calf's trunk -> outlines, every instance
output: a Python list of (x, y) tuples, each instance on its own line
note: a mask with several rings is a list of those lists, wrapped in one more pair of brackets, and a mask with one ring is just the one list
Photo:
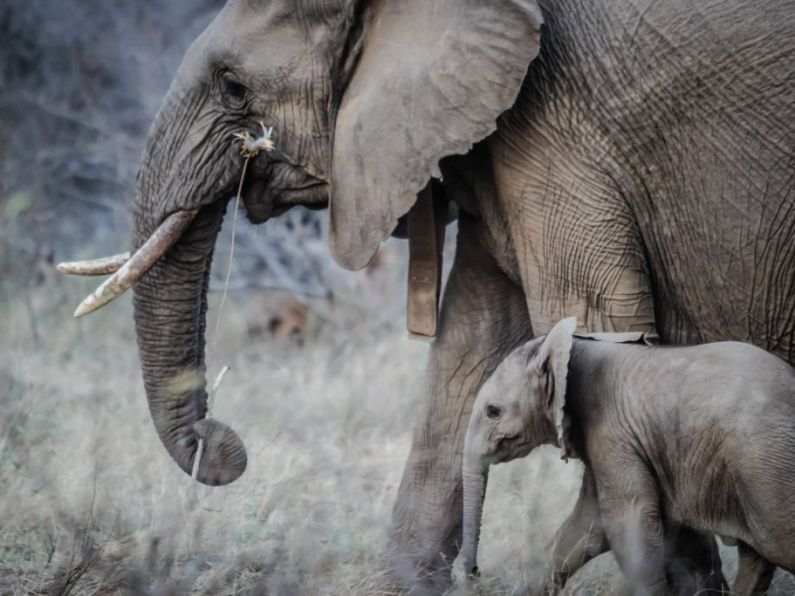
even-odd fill
[(477, 558), (477, 552), (479, 541), (482, 518), (482, 512), (488, 476), (488, 466), (483, 463), (480, 455), (465, 449), (463, 472), (463, 544), (462, 551), (466, 575), (478, 575)]

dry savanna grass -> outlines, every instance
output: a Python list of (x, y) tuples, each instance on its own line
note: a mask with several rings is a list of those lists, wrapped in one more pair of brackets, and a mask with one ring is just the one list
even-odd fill
[[(72, 321), (71, 310), (92, 281), (58, 279), (47, 274), (32, 296), (6, 291), (0, 323), (0, 407), (0, 594), (390, 594), (383, 553), (391, 511), (418, 410), (427, 345), (407, 339), (402, 319), (393, 311), (344, 303), (314, 305), (299, 342), (292, 334), (276, 339), (263, 330), (263, 315), (284, 297), (251, 290), (230, 293), (217, 338), (208, 337), (210, 378), (225, 364), (232, 367), (219, 392), (213, 414), (236, 429), (248, 446), (249, 468), (241, 479), (227, 488), (198, 488), (169, 460), (150, 423), (139, 373), (128, 297), (85, 320)], [(551, 449), (494, 469), (489, 484), (480, 562), (485, 574), (476, 585), (459, 589), (486, 595), (501, 594), (540, 576), (555, 530), (574, 504), (580, 473), (579, 463), (563, 464)], [(403, 290), (399, 283), (403, 254), (389, 251), (384, 278), (351, 276), (351, 295), (361, 294), (373, 305)], [(572, 579), (570, 594), (617, 594), (621, 582), (609, 554)], [(789, 576), (777, 575), (777, 594), (791, 593)], [(211, 306), (218, 306), (218, 293), (211, 295)], [(735, 563), (727, 549), (729, 573)], [(210, 314), (210, 331), (217, 311)]]

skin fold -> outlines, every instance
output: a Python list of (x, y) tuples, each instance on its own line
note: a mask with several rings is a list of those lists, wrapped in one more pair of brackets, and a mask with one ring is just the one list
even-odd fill
[(587, 468), (578, 504), (557, 535), (545, 590), (556, 594), (570, 575), (591, 558), (611, 548), (635, 594), (669, 594), (670, 541), (681, 526), (722, 535), (739, 546), (739, 568), (732, 594), (764, 594), (776, 566), (795, 571), (795, 506), (788, 497), (795, 468), (795, 368), (759, 348), (739, 342), (722, 342), (690, 347), (652, 347), (642, 344), (575, 338), (576, 321), (572, 317), (557, 324), (546, 337), (533, 340), (514, 350), (498, 367), (477, 396), (468, 428), (464, 456), (464, 558), (468, 573), (476, 569), (475, 561), (488, 466), (525, 456), (540, 444), (557, 444), (564, 458), (579, 457)]
[[(576, 315), (586, 331), (640, 331), (665, 343), (742, 339), (795, 362), (795, 198), (793, 194), (795, 119), (791, 65), (795, 46), (795, 13), (781, 2), (666, 0), (649, 4), (625, 0), (433, 0), (231, 0), (187, 52), (152, 127), (138, 174), (134, 205), (133, 250), (141, 246), (166, 217), (180, 210), (199, 209), (187, 232), (134, 287), (135, 326), (146, 393), (156, 433), (175, 462), (190, 474), (200, 436), (209, 436), (197, 479), (213, 486), (231, 482), (245, 470), (246, 452), (234, 430), (206, 417), (204, 342), (207, 284), (215, 242), (229, 198), (235, 193), (243, 164), (236, 134), (272, 126), (277, 153), (255, 157), (248, 166), (242, 196), (249, 219), (260, 224), (296, 205), (330, 209), (330, 248), (341, 266), (363, 268), (433, 176), (461, 215), (457, 252), (426, 374), (423, 408), (395, 504), (390, 543), (395, 575), (417, 592), (446, 590), (461, 539), (462, 481), (460, 462), (467, 418), (477, 391), (503, 356), (533, 334), (545, 333), (562, 316)], [(714, 540), (694, 534), (689, 541), (697, 581), (714, 573)]]

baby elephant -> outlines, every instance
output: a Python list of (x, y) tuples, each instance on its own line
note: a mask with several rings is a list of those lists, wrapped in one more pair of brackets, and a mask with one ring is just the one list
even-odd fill
[[(577, 457), (586, 465), (585, 482), (578, 506), (566, 526), (580, 528), (583, 547), (575, 558), (580, 564), (610, 547), (635, 594), (666, 594), (670, 590), (666, 580), (665, 531), (679, 525), (719, 535), (738, 544), (740, 559), (734, 594), (765, 593), (776, 565), (795, 572), (795, 369), (780, 359), (747, 343), (725, 342), (688, 347), (655, 347), (574, 337), (576, 319), (561, 320), (546, 337), (537, 338), (518, 348), (501, 363), (478, 395), (469, 424), (464, 453), (464, 560), (467, 572), (474, 574), (488, 466), (528, 455), (537, 445), (557, 444), (564, 458)], [(563, 566), (579, 564), (555, 558), (550, 578), (564, 577)], [(582, 495), (593, 494), (591, 505)]]

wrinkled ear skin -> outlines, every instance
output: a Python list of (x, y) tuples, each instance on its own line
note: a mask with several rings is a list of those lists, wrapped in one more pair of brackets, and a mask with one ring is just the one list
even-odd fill
[(332, 149), (331, 247), (336, 260), (347, 269), (360, 269), (370, 261), (381, 241), (388, 237), (431, 177), (439, 177), (439, 159), (449, 155), (466, 153), (472, 145), (495, 130), (497, 117), (514, 104), (529, 65), (538, 53), (542, 15), (535, 0), (368, 0), (363, 14), (364, 30), (360, 53), (353, 73), (343, 93), (336, 119)]
[(549, 415), (555, 427), (562, 458), (567, 461), (569, 457), (576, 457), (570, 437), (570, 430), (571, 422), (568, 418), (565, 408), (568, 368), (577, 323), (576, 318), (572, 317), (563, 320), (556, 324), (543, 341), (533, 362), (534, 367), (550, 376), (551, 399), (549, 405)]

